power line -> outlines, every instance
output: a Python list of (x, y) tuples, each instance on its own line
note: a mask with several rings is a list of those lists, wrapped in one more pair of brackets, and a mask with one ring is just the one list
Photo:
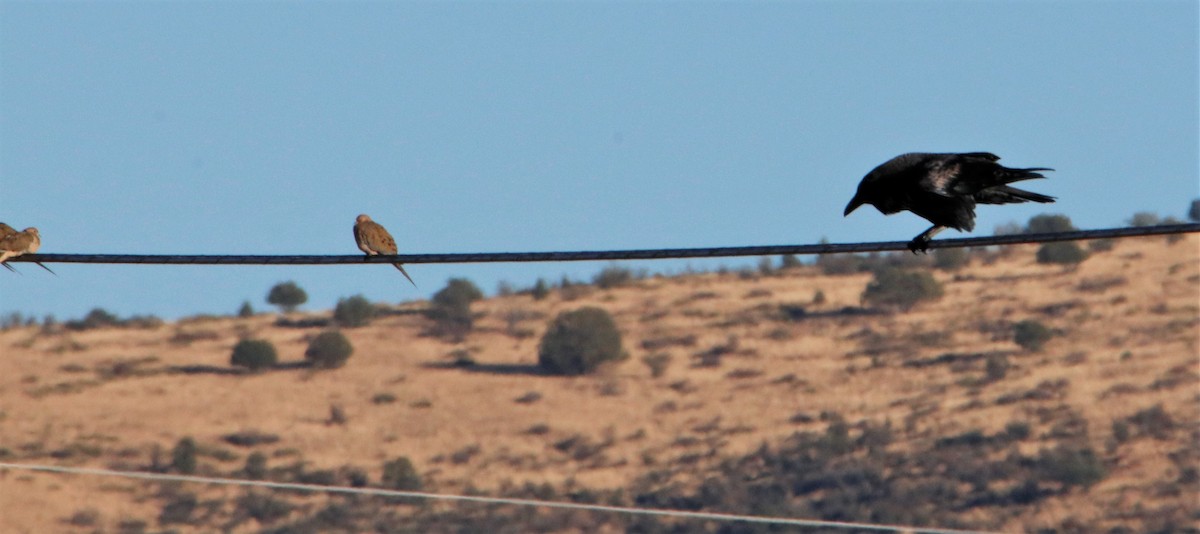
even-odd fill
[[(94, 254), (33, 254), (10, 259), (15, 262), (23, 261), (108, 264), (261, 265), (323, 265), (380, 263), (433, 264), (503, 262), (548, 262), (614, 260), (632, 260), (816, 254), (908, 251), (908, 241), (831, 244), (783, 245), (693, 248), (545, 252), (506, 252), (411, 254), (387, 256), (341, 255), (150, 255)], [(929, 249), (991, 246), (1190, 233), (1200, 232), (1200, 223), (1084, 230), (1048, 233), (1003, 235), (935, 240), (930, 243)]]
[(808, 527), (817, 527), (932, 534), (972, 534), (984, 531), (976, 531), (837, 521), (832, 521), (677, 510), (641, 508), (530, 499), (448, 494), (355, 487), (292, 483), (168, 474), (89, 468), (0, 462), (0, 469), (5, 469), (94, 476), (105, 476), (165, 482), (181, 482), (327, 493), (350, 494), (421, 499), (566, 509), (715, 521), (741, 522)]

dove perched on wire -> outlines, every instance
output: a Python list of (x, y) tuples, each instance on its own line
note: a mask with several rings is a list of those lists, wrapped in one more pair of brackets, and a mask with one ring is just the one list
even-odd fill
[[(18, 231), (5, 223), (0, 222), (0, 241), (2, 241), (6, 238), (10, 236), (18, 233)], [(13, 272), (17, 272), (14, 267), (13, 267), (7, 263), (3, 263), (2, 265), (9, 270)]]
[[(10, 267), (5, 263), (8, 259), (26, 254), (31, 254), (36, 253), (40, 246), (40, 237), (37, 229), (33, 227), (29, 227), (20, 232), (13, 233), (0, 239), (0, 264)], [(53, 271), (43, 265), (39, 262), (34, 262), (54, 275)], [(0, 229), (1, 233), (5, 229)]]
[[(398, 250), (394, 240), (387, 230), (379, 224), (375, 222), (366, 214), (360, 214), (356, 219), (353, 231), (358, 248), (369, 256), (376, 255), (396, 255)], [(415, 283), (399, 262), (393, 264), (415, 288)]]

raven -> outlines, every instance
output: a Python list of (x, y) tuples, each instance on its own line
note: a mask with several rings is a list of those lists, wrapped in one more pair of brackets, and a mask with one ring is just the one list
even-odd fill
[(934, 225), (910, 241), (907, 247), (914, 253), (926, 251), (932, 238), (945, 228), (954, 228), (960, 231), (972, 231), (975, 225), (974, 207), (977, 203), (992, 204), (1020, 203), (1030, 201), (1042, 203), (1054, 202), (1055, 198), (1010, 187), (1008, 183), (1045, 177), (1037, 171), (1053, 171), (1049, 168), (1009, 168), (996, 163), (1001, 157), (985, 152), (965, 153), (905, 153), (879, 165), (863, 178), (854, 196), (845, 208), (844, 215), (848, 215), (862, 204), (872, 204), (885, 216), (907, 210), (928, 220)]

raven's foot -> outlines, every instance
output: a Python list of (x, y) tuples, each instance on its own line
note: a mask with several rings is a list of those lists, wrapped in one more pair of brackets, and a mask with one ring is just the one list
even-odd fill
[(922, 253), (927, 254), (928, 247), (931, 239), (922, 235), (916, 237), (907, 244), (907, 248), (914, 254)]

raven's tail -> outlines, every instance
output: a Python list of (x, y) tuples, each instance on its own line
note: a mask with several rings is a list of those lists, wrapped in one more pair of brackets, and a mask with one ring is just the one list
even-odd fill
[(1040, 194), (1005, 185), (984, 189), (973, 196), (978, 203), (991, 204), (1023, 203), (1024, 202), (1052, 203), (1055, 201), (1055, 197)]
[(998, 165), (994, 175), (1000, 184), (1006, 184), (1031, 179), (1042, 179), (1047, 178), (1040, 172), (1045, 171), (1052, 171), (1055, 169), (1049, 168), (1010, 168)]

